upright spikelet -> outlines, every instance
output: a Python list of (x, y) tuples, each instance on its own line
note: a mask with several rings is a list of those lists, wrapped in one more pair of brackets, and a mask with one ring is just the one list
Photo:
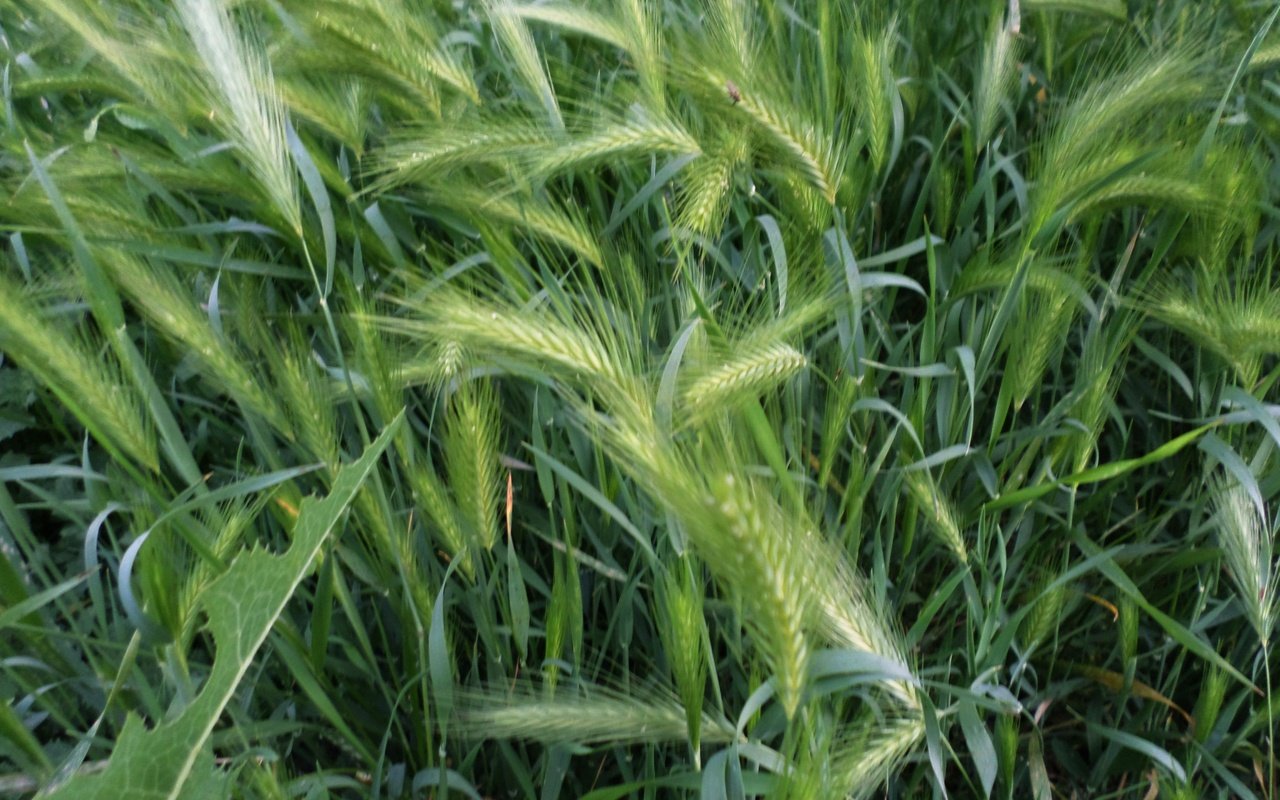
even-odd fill
[(629, 50), (646, 103), (655, 111), (664, 110), (666, 103), (665, 80), (666, 65), (663, 59), (661, 33), (661, 19), (655, 4), (650, 0), (622, 0), (618, 3), (620, 16), (627, 31), (627, 39), (630, 43)]
[(1232, 679), (1226, 671), (1216, 666), (1211, 666), (1206, 669), (1192, 714), (1195, 724), (1194, 736), (1197, 741), (1203, 743), (1209, 738), (1218, 719), (1222, 704)]
[(688, 556), (674, 566), (657, 587), (657, 604), (660, 622), (657, 626), (679, 695), (685, 708), (689, 743), (696, 758), (700, 746), (703, 697), (709, 670), (708, 655), (706, 649), (707, 631), (703, 605), (703, 588), (693, 574), (694, 559)]
[(471, 547), (490, 551), (497, 542), (499, 531), (498, 514), (500, 475), (498, 440), (499, 418), (496, 397), (489, 383), (464, 384), (451, 400), (444, 436), (444, 450), (449, 478)]
[(725, 55), (740, 74), (746, 75), (753, 63), (754, 38), (751, 23), (751, 4), (743, 0), (715, 0), (709, 3), (706, 25), (710, 45)]
[(272, 361), (276, 392), (288, 414), (290, 426), (300, 442), (313, 456), (335, 470), (339, 464), (338, 444), (333, 433), (337, 428), (334, 404), (329, 393), (324, 390), (324, 383), (317, 366), (303, 340), (301, 331), (291, 324), (282, 339), (288, 346), (268, 354)]
[(1039, 584), (1040, 592), (1033, 600), (1032, 610), (1023, 620), (1019, 631), (1025, 648), (1030, 649), (1042, 644), (1056, 629), (1061, 621), (1063, 608), (1067, 599), (1067, 586), (1060, 583), (1054, 585), (1059, 575), (1051, 573), (1045, 576)]
[(1019, 311), (1016, 329), (1027, 333), (1011, 339), (1006, 378), (1012, 388), (1012, 400), (1015, 410), (1019, 409), (1040, 384), (1046, 369), (1066, 345), (1066, 335), (1074, 316), (1075, 309), (1070, 298), (1056, 291), (1036, 291), (1024, 296), (1025, 307)]
[(1087, 340), (1077, 367), (1077, 383), (1069, 413), (1081, 425), (1057, 442), (1054, 455), (1066, 454), (1065, 469), (1069, 472), (1077, 472), (1083, 469), (1093, 456), (1097, 442), (1107, 418), (1107, 409), (1114, 400), (1122, 376), (1125, 354), (1137, 330), (1138, 319), (1137, 315), (1124, 315), (1113, 319), (1108, 325), (1096, 329)]
[(437, 546), (441, 546), (449, 559), (461, 559), (460, 568), (469, 579), (475, 575), (473, 556), (468, 548), (469, 539), (464, 530), (457, 510), (452, 502), (442, 481), (428, 463), (416, 462), (407, 468), (409, 484), (419, 507), (423, 510), (426, 521), (425, 527), (439, 539)]
[(878, 173), (885, 167), (889, 152), (893, 121), (894, 94), (897, 90), (892, 72), (892, 55), (895, 49), (895, 32), (892, 27), (879, 32), (863, 31), (856, 36), (856, 51), (859, 86), (862, 103), (859, 109), (860, 122), (865, 126), (865, 133), (872, 169)]

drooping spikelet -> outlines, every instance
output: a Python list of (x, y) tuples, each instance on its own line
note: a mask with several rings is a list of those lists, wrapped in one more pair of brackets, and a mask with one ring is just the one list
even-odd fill
[(699, 418), (713, 410), (725, 408), (733, 399), (749, 395), (756, 395), (784, 382), (802, 370), (808, 363), (805, 355), (785, 343), (775, 342), (748, 349), (693, 379), (683, 393), (683, 403), (694, 418)]
[[(741, 99), (734, 106), (756, 123), (771, 144), (790, 158), (797, 171), (807, 179), (828, 203), (833, 203), (839, 188), (842, 172), (842, 154), (834, 139), (801, 112), (788, 107), (785, 103), (762, 92), (741, 89), (738, 93)], [(723, 87), (731, 81), (728, 77), (714, 74), (711, 79), (716, 86)]]
[(226, 391), (248, 412), (262, 417), (280, 434), (291, 438), (292, 428), (280, 405), (249, 367), (246, 358), (236, 351), (227, 339), (217, 333), (209, 319), (172, 276), (139, 259), (118, 251), (102, 251), (102, 261), (115, 281), (158, 328), (168, 337), (184, 346), (198, 361), (215, 386)]
[(766, 499), (767, 494), (748, 480), (727, 473), (712, 481), (709, 495), (704, 499), (706, 526), (690, 527), (690, 537), (696, 536), (710, 566), (745, 604), (747, 628), (755, 632), (759, 649), (772, 667), (781, 703), (789, 717), (796, 712), (804, 689), (811, 650), (806, 633), (815, 598), (807, 583), (807, 550), (797, 538), (797, 531), (786, 524), (778, 507)]
[(1240, 601), (1264, 648), (1268, 646), (1280, 609), (1276, 599), (1277, 584), (1280, 580), (1280, 570), (1273, 561), (1272, 534), (1267, 529), (1267, 522), (1240, 483), (1221, 481), (1214, 486), (1213, 497), (1220, 543), (1228, 570), (1237, 588)]
[(910, 495), (928, 522), (930, 528), (956, 557), (963, 564), (968, 562), (968, 552), (959, 526), (958, 515), (951, 501), (944, 495), (926, 469), (904, 471), (903, 480)]
[[(598, 686), (559, 691), (552, 696), (537, 692), (534, 687), (520, 686), (515, 692), (467, 693), (458, 698), (460, 712), (456, 730), (463, 735), (491, 738), (519, 738), (545, 742), (571, 742), (588, 744), (598, 742), (628, 743), (678, 741), (686, 736), (685, 711), (676, 699), (658, 693), (635, 690), (624, 694)], [(732, 740), (734, 729), (705, 716), (701, 722), (707, 742), (723, 742)]]
[(972, 103), (972, 124), (977, 144), (984, 146), (990, 141), (995, 131), (1000, 102), (1007, 96), (1013, 86), (1017, 71), (1017, 34), (1009, 27), (1002, 24), (998, 15), (993, 15), (983, 51), (983, 57)]
[(212, 117), (234, 141), (276, 210), (290, 225), (294, 234), (302, 233), (302, 217), (297, 195), (295, 174), (286, 142), (284, 108), (275, 87), (271, 69), (264, 55), (238, 33), (223, 0), (181, 0), (177, 4), (179, 15), (208, 77), (215, 107)]
[(550, 148), (537, 160), (538, 169), (549, 173), (571, 168), (576, 168), (620, 157), (661, 153), (684, 154), (697, 154), (701, 152), (698, 142), (687, 131), (670, 119), (644, 117), (626, 120), (605, 126), (586, 136), (570, 140), (556, 148)]
[(154, 433), (143, 414), (143, 404), (119, 374), (89, 347), (43, 317), (39, 307), (31, 302), (24, 291), (0, 272), (0, 350), (8, 354), (61, 397), (95, 436), (107, 439), (107, 443), (153, 471), (158, 467)]

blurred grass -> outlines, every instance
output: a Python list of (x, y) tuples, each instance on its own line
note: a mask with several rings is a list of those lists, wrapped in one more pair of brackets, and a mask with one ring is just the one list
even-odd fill
[[(744, 3), (733, 0), (451, 4), (429, 0), (6, 1), (0, 8), (0, 182), (0, 795), (29, 796), (105, 768), (143, 796), (324, 797), (920, 796), (1275, 797), (1272, 680), (1280, 331), (1276, 331), (1280, 110), (1274, 5), (1257, 2)], [(291, 553), (305, 496), (337, 492), (341, 474), (404, 412), (404, 421), (282, 608), (206, 735), (190, 737), (189, 771), (163, 778), (132, 731), (197, 716), (225, 638), (200, 609), (254, 549)]]

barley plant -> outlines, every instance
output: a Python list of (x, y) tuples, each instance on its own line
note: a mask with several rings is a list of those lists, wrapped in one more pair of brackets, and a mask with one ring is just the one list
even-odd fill
[(173, 0), (0, 0), (0, 798), (554, 798), (1277, 797), (1275, 660), (1280, 502), (1280, 7), (1269, 0), (868, 0)]

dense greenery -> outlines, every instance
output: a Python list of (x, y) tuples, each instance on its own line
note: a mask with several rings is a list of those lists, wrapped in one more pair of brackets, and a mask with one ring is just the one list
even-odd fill
[(0, 259), (0, 765), (0, 794), (88, 797), (923, 797), (1276, 797), (1275, 692), (1269, 657), (1276, 621), (1275, 511), (1280, 490), (1280, 285), (1280, 77), (1276, 3), (1268, 1), (583, 0), (531, 3), (406, 0), (3, 0)]

